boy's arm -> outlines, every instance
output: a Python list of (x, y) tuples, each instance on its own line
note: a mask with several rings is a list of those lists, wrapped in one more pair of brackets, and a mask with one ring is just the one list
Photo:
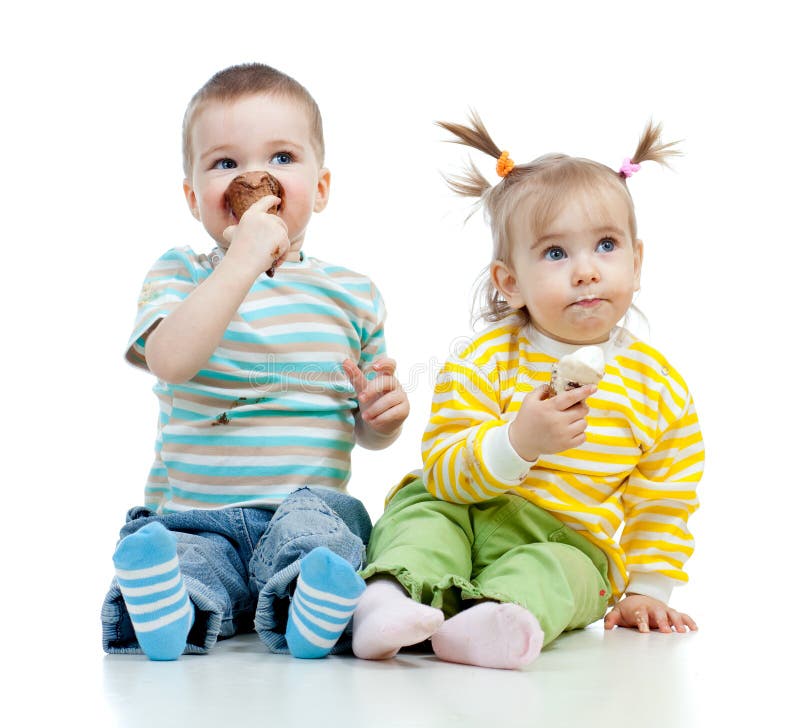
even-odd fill
[(147, 337), (145, 347), (145, 356), (148, 369), (160, 379), (169, 383), (178, 384), (191, 379), (210, 358), (220, 341), (226, 329), (251, 287), (254, 280), (237, 262), (226, 255), (208, 278), (202, 283), (165, 318), (160, 321)]
[(355, 390), (359, 403), (359, 408), (355, 418), (355, 432), (356, 442), (367, 449), (378, 450), (389, 446), (399, 437), (403, 423), (408, 416), (410, 407), (406, 393), (395, 376), (396, 364), (394, 360), (379, 356), (369, 367), (378, 374), (370, 381), (353, 361), (347, 359), (343, 363), (343, 367)]
[(253, 204), (242, 217), (238, 225), (227, 228), (223, 234), (231, 245), (214, 272), (150, 331), (145, 343), (145, 357), (148, 368), (160, 379), (169, 383), (178, 384), (191, 379), (208, 361), (222, 338), (227, 327), (258, 276), (272, 265), (276, 249), (284, 252), (288, 245), (286, 224), (277, 216), (265, 212), (276, 198), (267, 196)]

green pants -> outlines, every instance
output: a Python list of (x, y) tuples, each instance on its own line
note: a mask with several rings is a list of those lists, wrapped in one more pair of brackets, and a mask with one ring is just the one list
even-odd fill
[(439, 608), (449, 617), (470, 606), (464, 602), (486, 599), (517, 604), (526, 608), (537, 618), (545, 635), (545, 645), (566, 630), (581, 628), (603, 617), (611, 592), (607, 576), (608, 562), (602, 551), (552, 515), (517, 495), (504, 495), (482, 503), (464, 505), (438, 500), (427, 492), (418, 478), (399, 490), (373, 529), (367, 551), (367, 567), (360, 573), (366, 578), (378, 574), (392, 574), (415, 600)]

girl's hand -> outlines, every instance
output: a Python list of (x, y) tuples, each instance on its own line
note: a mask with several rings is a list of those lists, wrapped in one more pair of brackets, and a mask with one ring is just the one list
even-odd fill
[(580, 446), (586, 439), (585, 433), (589, 409), (585, 399), (597, 391), (597, 386), (587, 385), (560, 393), (554, 397), (549, 397), (549, 385), (543, 385), (526, 395), (515, 419), (509, 427), (509, 439), (513, 447), (524, 460), (533, 461), (543, 454), (552, 454)]
[(343, 368), (355, 389), (363, 422), (378, 433), (384, 435), (393, 434), (403, 423), (410, 412), (410, 405), (406, 394), (395, 377), (396, 362), (388, 358), (379, 358), (369, 367), (379, 375), (368, 381), (364, 374), (354, 362), (348, 359), (343, 362)]
[(287, 224), (276, 214), (267, 212), (280, 202), (279, 198), (269, 195), (254, 202), (243, 214), (238, 224), (227, 227), (223, 232), (223, 237), (230, 244), (225, 257), (230, 257), (246, 267), (256, 278), (259, 273), (267, 271), (275, 264), (280, 264), (290, 247)]
[(670, 633), (673, 627), (678, 632), (697, 631), (697, 625), (689, 616), (670, 608), (664, 603), (652, 597), (635, 594), (630, 594), (622, 599), (606, 616), (604, 622), (605, 629), (609, 630), (616, 626), (634, 628), (644, 633), (649, 632), (651, 628), (656, 629), (663, 633)]

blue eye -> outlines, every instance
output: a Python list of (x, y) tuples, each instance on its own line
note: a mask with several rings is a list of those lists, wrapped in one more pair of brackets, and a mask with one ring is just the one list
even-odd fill
[(274, 154), (270, 161), (270, 162), (275, 164), (282, 165), (290, 164), (293, 160), (292, 154), (285, 152), (280, 152), (275, 154)]
[(563, 260), (566, 256), (566, 252), (562, 247), (558, 246), (552, 246), (545, 251), (544, 254), (545, 259), (553, 261), (558, 261)]
[(236, 162), (232, 159), (228, 158), (224, 158), (216, 161), (213, 166), (214, 169), (222, 169), (224, 170), (235, 169), (237, 166)]
[(617, 246), (616, 242), (610, 238), (605, 238), (598, 243), (597, 248), (598, 252), (610, 252), (614, 250)]

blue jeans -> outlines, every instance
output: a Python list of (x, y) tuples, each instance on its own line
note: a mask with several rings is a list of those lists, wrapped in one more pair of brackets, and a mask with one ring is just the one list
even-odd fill
[[(120, 534), (121, 539), (152, 521), (158, 521), (178, 536), (177, 551), (185, 586), (195, 609), (195, 620), (188, 637), (185, 653), (204, 654), (218, 640), (255, 629), (270, 652), (289, 653), (284, 634), (290, 600), (302, 558), (315, 547), (325, 546), (349, 562), (358, 571), (364, 564), (366, 544), (371, 533), (371, 521), (362, 503), (349, 495), (334, 490), (302, 488), (294, 492), (276, 508), (233, 508), (217, 510), (197, 510), (159, 515), (144, 507), (131, 508)], [(105, 599), (102, 610), (103, 648), (108, 653), (142, 653), (115, 577)], [(350, 626), (332, 651), (338, 653), (350, 651), (351, 631)]]

